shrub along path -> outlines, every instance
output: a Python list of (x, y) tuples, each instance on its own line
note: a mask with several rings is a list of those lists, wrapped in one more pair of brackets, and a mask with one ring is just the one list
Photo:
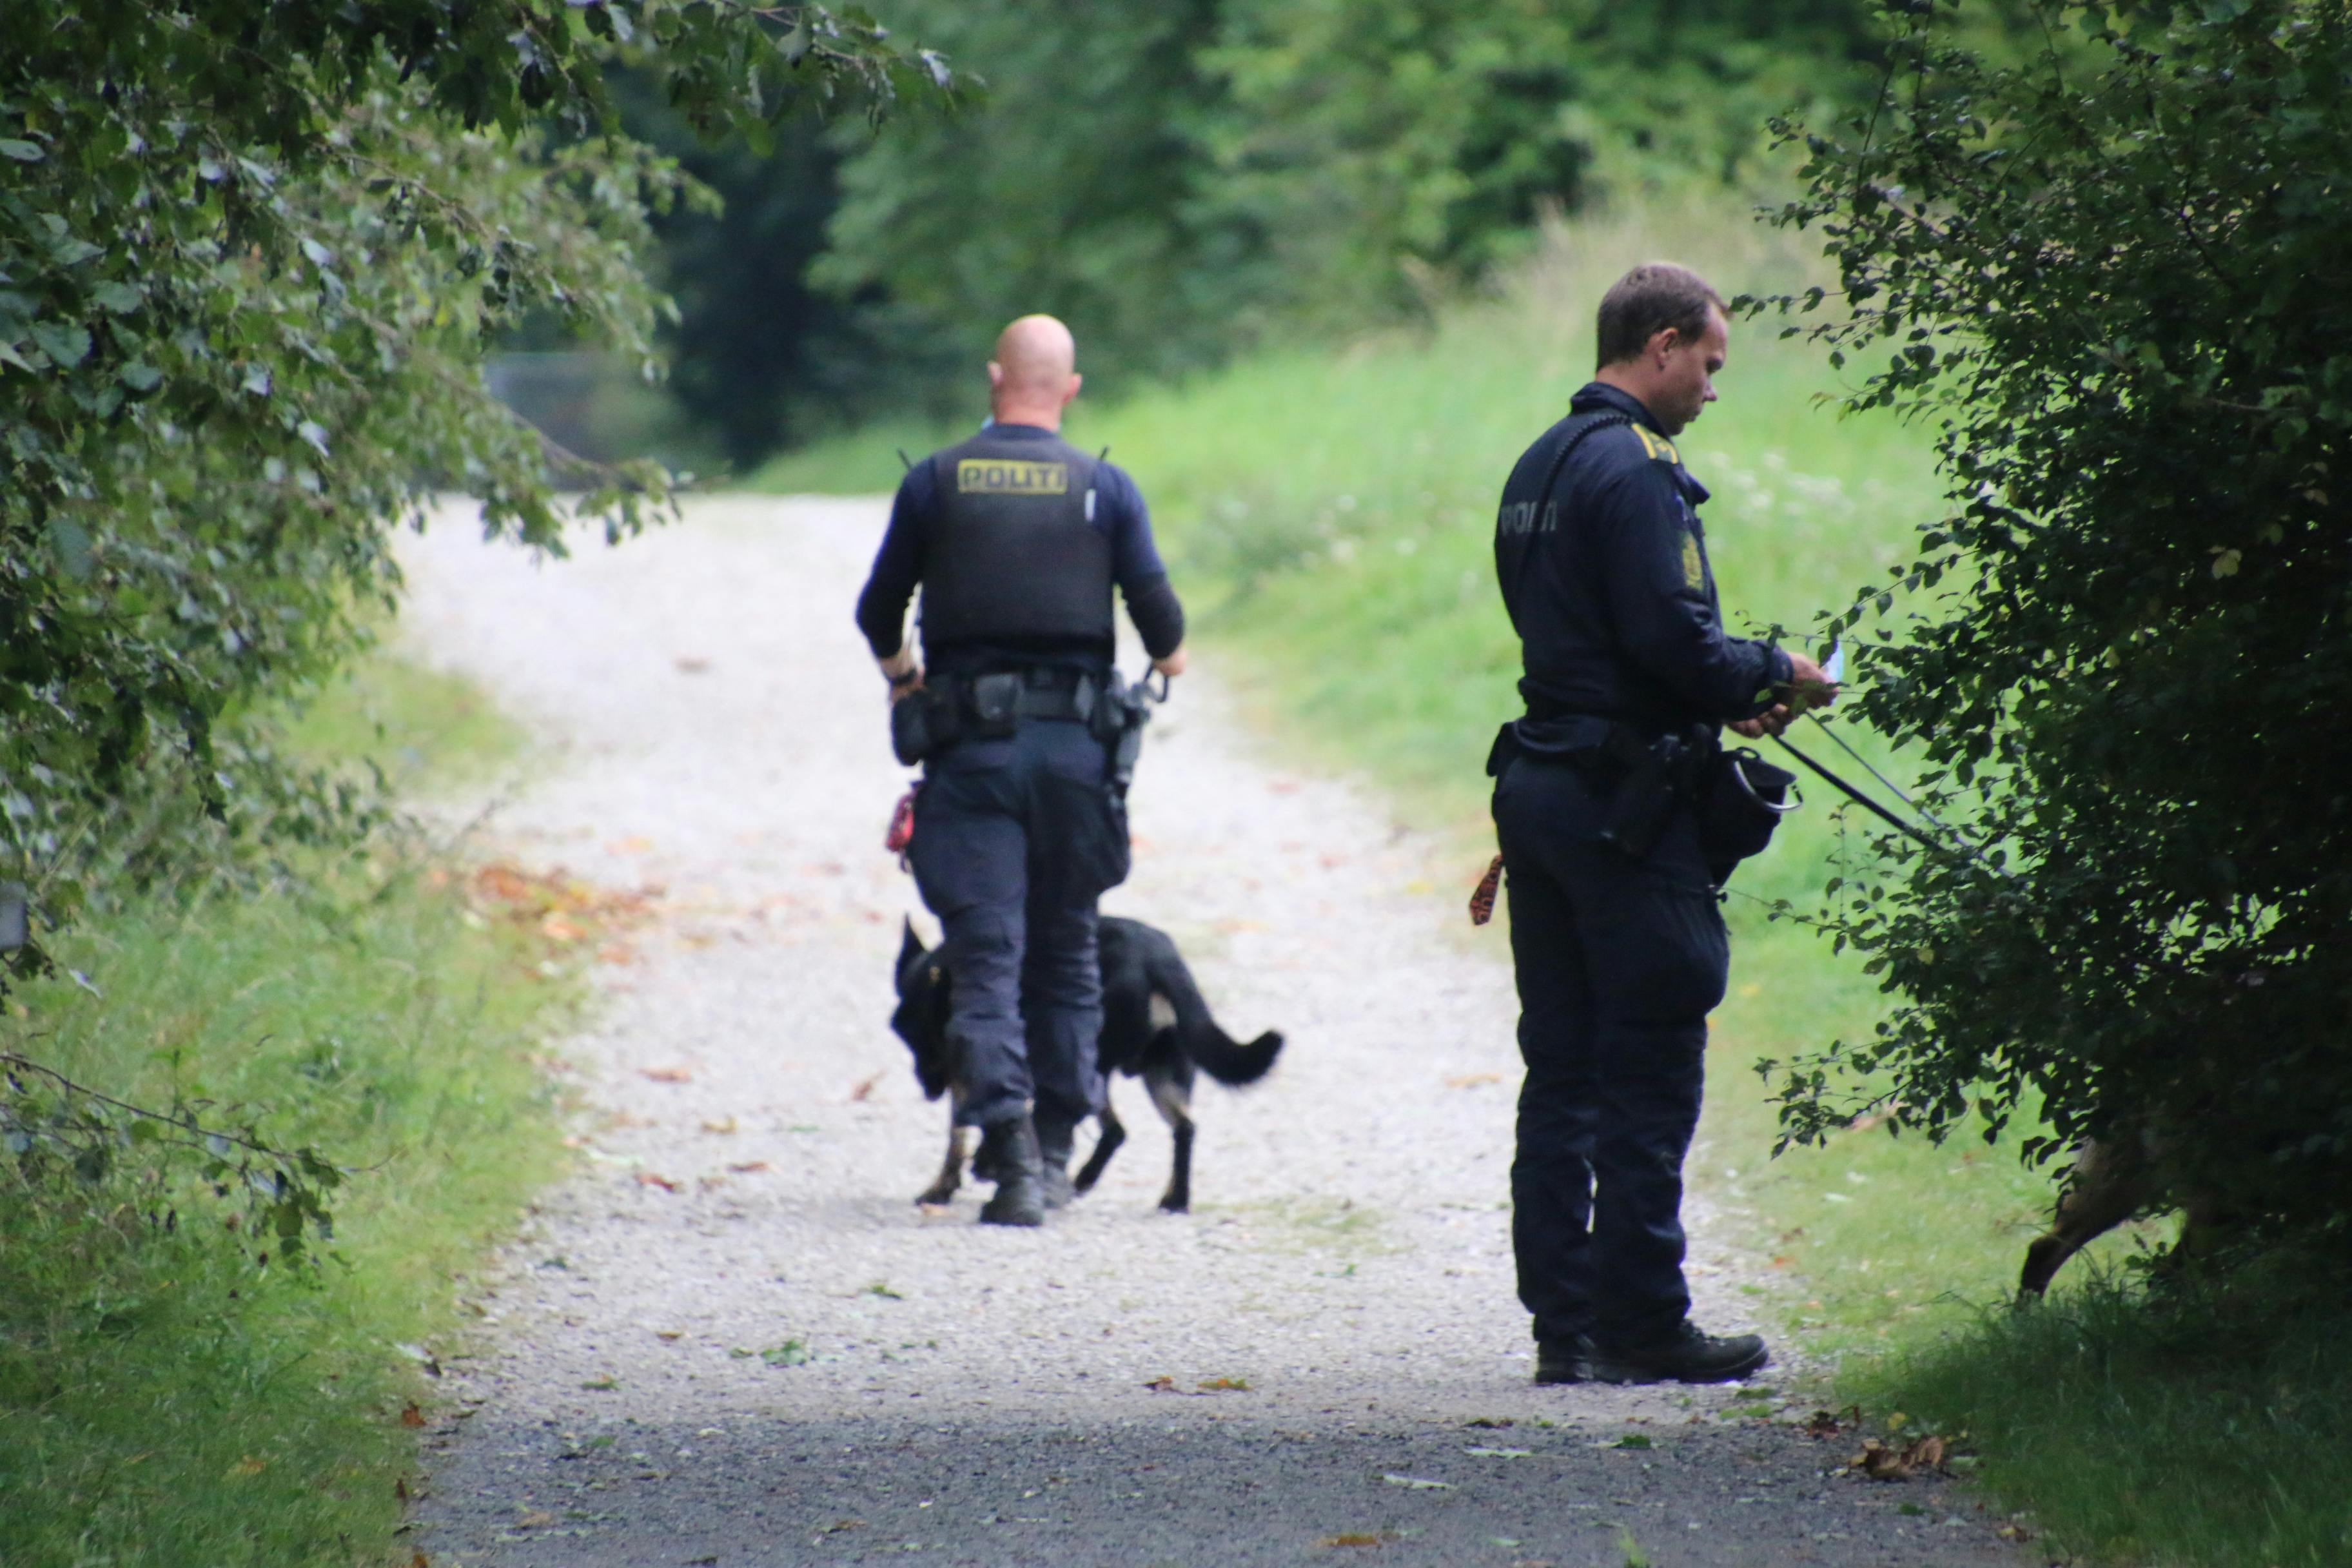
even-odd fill
[[(1170, 1145), (1134, 1081), (1113, 1089), (1135, 1135), (1098, 1191), (1038, 1234), (977, 1227), (975, 1194), (936, 1214), (910, 1203), (936, 1166), (946, 1114), (922, 1100), (887, 1021), (899, 915), (917, 900), (878, 840), (903, 777), (887, 754), (880, 689), (848, 615), (882, 518), (875, 503), (705, 500), (660, 535), (540, 571), (451, 521), (411, 551), (413, 643), (477, 675), (568, 754), (493, 825), (509, 851), (611, 884), (663, 883), (673, 921), (602, 954), (603, 1020), (574, 1046), (585, 1162), (513, 1251), (481, 1355), (450, 1364), (418, 1541), (433, 1564), (741, 1564), (924, 1559), (989, 1564), (1296, 1563), (1360, 1550), (1381, 1563), (1969, 1564), (2016, 1561), (1968, 1493), (1937, 1479), (1889, 1486), (1828, 1475), (1852, 1450), (1752, 1416), (1782, 1403), (1765, 1391), (1536, 1389), (1510, 1273), (1504, 1204), (1515, 1051), (1500, 943), (1453, 940), (1468, 875), (1349, 785), (1293, 772), (1234, 721), (1206, 658), (1153, 728), (1134, 800), (1137, 872), (1106, 904), (1174, 932), (1230, 1029), (1284, 1028), (1291, 1046), (1271, 1079), (1246, 1092), (1203, 1087), (1193, 1215), (1155, 1213)], [(1702, 1208), (1696, 1251), (1704, 1319), (1731, 1327), (1750, 1298)]]

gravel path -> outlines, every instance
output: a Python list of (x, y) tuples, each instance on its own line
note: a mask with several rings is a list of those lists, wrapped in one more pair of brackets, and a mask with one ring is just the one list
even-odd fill
[[(593, 1565), (938, 1561), (981, 1564), (1627, 1564), (1782, 1563), (1967, 1564), (2016, 1562), (1964, 1491), (1824, 1478), (1844, 1451), (1738, 1415), (1769, 1396), (1732, 1391), (1535, 1389), (1508, 1259), (1506, 1177), (1515, 1061), (1501, 943), (1454, 938), (1465, 867), (1430, 868), (1436, 850), (1348, 784), (1282, 772), (1234, 721), (1210, 669), (1187, 678), (1151, 733), (1135, 795), (1136, 873), (1105, 905), (1170, 929), (1234, 1033), (1283, 1027), (1291, 1046), (1268, 1081), (1239, 1093), (1202, 1085), (1193, 1215), (1156, 1214), (1170, 1142), (1133, 1079), (1113, 1089), (1133, 1136), (1097, 1192), (1038, 1233), (976, 1226), (973, 1190), (945, 1213), (916, 1209), (945, 1136), (887, 1026), (890, 961), (914, 891), (877, 840), (905, 776), (888, 756), (879, 689), (848, 614), (883, 518), (873, 502), (715, 499), (656, 537), (540, 568), (448, 521), (413, 548), (412, 646), (480, 678), (546, 739), (546, 766), (491, 826), (501, 852), (620, 889), (658, 884), (660, 919), (594, 969), (604, 1005), (570, 1051), (584, 1097), (582, 1171), (547, 1198), (499, 1277), (460, 1285), (495, 1327), (484, 1355), (451, 1363), (415, 1539), (432, 1564)], [(1698, 1312), (1713, 1327), (1743, 1320), (1738, 1268), (1696, 1215)]]

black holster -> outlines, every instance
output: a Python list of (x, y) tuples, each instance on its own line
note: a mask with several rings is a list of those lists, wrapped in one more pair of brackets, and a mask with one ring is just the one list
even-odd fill
[(1694, 748), (1683, 736), (1669, 734), (1635, 748), (1626, 748), (1622, 772), (1617, 781), (1608, 815), (1598, 837), (1636, 860), (1647, 859), (1677, 806), (1687, 797), (1695, 756)]
[(892, 744), (895, 756), (902, 764), (912, 766), (945, 750), (962, 737), (961, 713), (952, 688), (941, 689), (924, 685), (892, 703), (889, 714)]
[(1128, 687), (1114, 678), (1104, 689), (1089, 720), (1091, 732), (1106, 748), (1106, 777), (1114, 792), (1123, 799), (1137, 764), (1150, 711), (1142, 682)]
[(1647, 859), (1677, 807), (1689, 801), (1714, 748), (1705, 729), (1654, 736), (1614, 721), (1585, 716), (1545, 723), (1528, 734), (1517, 721), (1503, 725), (1490, 751), (1486, 772), (1498, 779), (1519, 756), (1530, 756), (1568, 762), (1610, 785), (1610, 806), (1598, 837), (1633, 859)]

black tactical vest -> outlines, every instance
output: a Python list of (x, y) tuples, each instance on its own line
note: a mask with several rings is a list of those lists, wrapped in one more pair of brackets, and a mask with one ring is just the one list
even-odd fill
[(1109, 641), (1114, 637), (1112, 552), (1107, 531), (1094, 526), (1096, 460), (1057, 438), (1010, 437), (986, 430), (930, 458), (940, 504), (926, 545), (922, 581), (922, 626), (927, 646), (1083, 637)]

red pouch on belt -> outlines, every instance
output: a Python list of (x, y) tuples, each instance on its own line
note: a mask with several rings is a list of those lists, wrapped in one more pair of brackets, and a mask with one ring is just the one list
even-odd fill
[(903, 856), (910, 842), (914, 827), (915, 806), (919, 785), (908, 789), (893, 809), (884, 846), (889, 853)]

